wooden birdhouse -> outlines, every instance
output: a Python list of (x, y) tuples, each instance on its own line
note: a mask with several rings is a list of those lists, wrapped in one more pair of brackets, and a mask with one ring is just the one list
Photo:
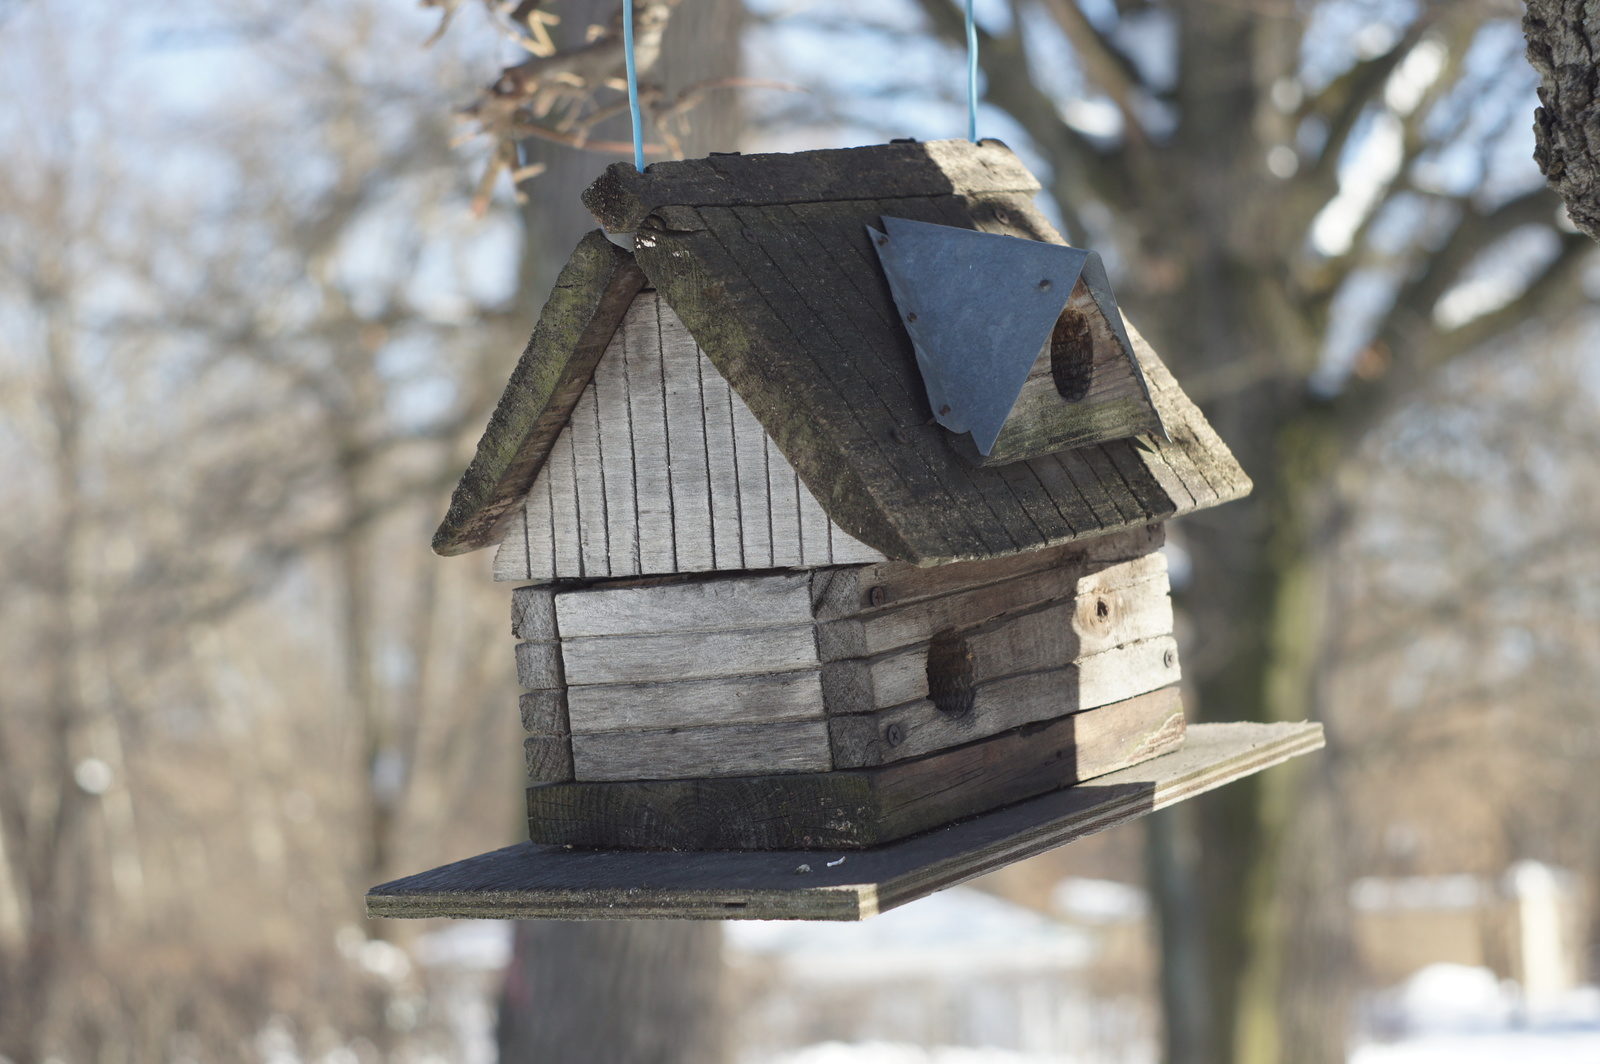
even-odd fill
[[(1313, 731), (1218, 731), (1174, 761), (1186, 738), (1161, 522), (1245, 495), (1251, 486), (1230, 453), (1118, 308), (1096, 255), (1068, 247), (1031, 202), (1039, 184), (1000, 142), (948, 141), (610, 168), (583, 197), (604, 228), (583, 239), (564, 270), (433, 543), (442, 555), (494, 547), (494, 578), (513, 583), (513, 626), (529, 776), (529, 846), (374, 889), (372, 911), (392, 915), (871, 915), (900, 884), (901, 900), (1313, 748)], [(875, 867), (872, 899), (843, 904), (838, 869), (852, 853), (856, 868)], [(1079, 802), (1075, 828), (1040, 829), (1047, 792)], [(1007, 815), (1033, 842), (1004, 842)], [(1110, 779), (1097, 800), (1075, 782)]]

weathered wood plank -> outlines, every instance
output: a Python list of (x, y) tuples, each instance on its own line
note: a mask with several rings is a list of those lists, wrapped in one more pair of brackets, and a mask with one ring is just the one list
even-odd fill
[[(595, 405), (599, 460), (593, 467), (579, 468), (579, 477), (599, 480), (604, 495), (607, 557), (610, 575), (619, 576), (643, 573), (633, 451), (635, 446), (629, 391), (628, 370), (632, 333), (636, 333), (640, 308), (651, 303), (653, 292), (640, 292), (595, 370), (591, 388)], [(585, 408), (580, 402), (578, 414)]]
[(1008, 677), (974, 685), (971, 711), (952, 717), (926, 699), (870, 713), (829, 717), (835, 768), (867, 767), (931, 753), (1015, 727), (1122, 700), (1177, 682), (1180, 678), (1175, 642), (1169, 637), (1158, 637), (1102, 653), (1059, 668)]
[(813, 627), (807, 626), (631, 636), (565, 637), (562, 644), (565, 669), (569, 684), (645, 683), (784, 672), (817, 664)]
[(549, 478), (540, 476), (524, 504), (525, 532), (530, 580), (550, 581), (556, 577), (551, 486)]
[[(979, 683), (1025, 672), (1034, 672), (1092, 658), (1140, 641), (1172, 633), (1173, 615), (1164, 575), (1157, 579), (1108, 590), (1095, 591), (1006, 616), (969, 629), (954, 629), (970, 650), (970, 682)], [(929, 634), (918, 642), (871, 660), (870, 668), (879, 705), (885, 707), (929, 697)]]
[(723, 849), (860, 848), (878, 846), (955, 820), (1089, 779), (1159, 756), (1181, 745), (1186, 725), (1177, 689), (1169, 688), (1120, 703), (1013, 730), (954, 750), (878, 768), (775, 776), (569, 784), (528, 790), (529, 837), (536, 843), (626, 849)]
[(504, 522), (502, 536), (493, 561), (492, 578), (496, 581), (510, 581), (531, 579), (525, 513), (519, 509), (511, 514)]
[(569, 736), (529, 736), (524, 741), (524, 747), (528, 778), (533, 783), (564, 783), (574, 779), (573, 766), (573, 753)]
[(745, 569), (744, 559), (742, 519), (733, 417), (736, 400), (728, 383), (702, 353), (699, 365), (708, 470), (708, 487), (714, 562), (716, 570)]
[(526, 692), (519, 697), (519, 713), (524, 730), (535, 735), (570, 735), (570, 729), (566, 695), (564, 689), (549, 689)]
[(658, 301), (658, 324), (663, 373), (676, 571), (702, 571), (716, 569), (708, 467), (709, 455), (702, 389), (702, 363), (711, 368), (680, 319), (664, 301)]
[(1322, 747), (1322, 726), (1314, 723), (1194, 724), (1178, 750), (1077, 786), (1056, 791), (874, 849), (859, 851), (808, 850), (723, 852), (595, 851), (523, 843), (374, 887), (367, 895), (368, 915), (392, 917), (538, 918), (863, 919), (1066, 843), (1118, 825)]
[[(1159, 581), (1160, 587), (1150, 589), (1153, 596), (1166, 597), (1166, 557), (1155, 551), (1140, 558), (1098, 569), (1063, 565), (959, 591), (820, 625), (819, 645), (841, 643), (860, 647), (858, 653), (838, 655), (844, 657), (874, 655), (928, 640), (933, 634), (947, 628), (971, 626), (974, 621), (992, 619), (1052, 602), (1105, 594), (1148, 581)], [(835, 629), (859, 629), (859, 635), (833, 636)], [(823, 660), (838, 660), (834, 656), (824, 653)]]
[(627, 354), (627, 381), (637, 514), (641, 573), (669, 573), (677, 571), (666, 411), (665, 383), (658, 314), (658, 300), (655, 293), (642, 293), (622, 325)]
[(768, 457), (765, 431), (745, 402), (735, 393), (731, 398), (735, 469), (737, 478), (744, 567), (753, 569), (773, 567), (774, 563), (772, 548), (771, 509), (768, 488)]
[(767, 436), (765, 443), (767, 454), (769, 523), (771, 531), (773, 565), (798, 566), (803, 565), (799, 503), (799, 483), (797, 475), (771, 438)]
[(582, 562), (582, 574), (590, 577), (611, 575), (607, 535), (607, 510), (604, 486), (604, 469), (600, 447), (600, 427), (594, 390), (588, 388), (580, 398), (569, 426), (573, 450), (576, 492), (578, 500), (578, 536)]
[(512, 635), (521, 640), (548, 641), (558, 639), (557, 620), (554, 589), (547, 586), (517, 588), (512, 592)]
[(801, 561), (803, 565), (814, 568), (835, 565), (831, 544), (830, 520), (819, 502), (796, 474), (799, 525), (801, 545)]
[(559, 642), (550, 641), (517, 643), (515, 651), (519, 687), (530, 690), (559, 690), (565, 687), (562, 663), (562, 648)]
[[(574, 734), (812, 719), (821, 719), (824, 713), (819, 669), (759, 675), (647, 684), (580, 685), (569, 688), (570, 727)], [(649, 736), (640, 737), (648, 745)]]
[(817, 604), (815, 615), (820, 622), (875, 610), (899, 609), (909, 603), (979, 587), (1061, 566), (1085, 574), (1157, 551), (1164, 541), (1164, 531), (1158, 523), (1043, 550), (977, 561), (922, 568), (901, 562), (887, 562), (865, 568), (836, 571), (828, 600)]
[(740, 631), (745, 629), (801, 625), (810, 622), (810, 576), (804, 572), (714, 578), (638, 587), (603, 587), (557, 593), (553, 599), (561, 634), (566, 637), (672, 634), (703, 631)]
[(571, 737), (576, 778), (582, 780), (620, 780), (693, 778), (825, 771), (831, 767), (827, 726), (821, 719), (748, 725), (732, 724), (712, 727), (580, 734)]
[(821, 200), (869, 198), (875, 196), (928, 196), (970, 192), (1035, 192), (1040, 185), (999, 141), (972, 142), (952, 140), (794, 153), (727, 156), (653, 163), (642, 173), (624, 164), (614, 164), (582, 195), (585, 206), (613, 232), (635, 231), (654, 210), (669, 206), (811, 203)]
[(579, 526), (581, 516), (578, 498), (576, 468), (570, 428), (561, 432), (552, 448), (549, 460), (540, 475), (541, 480), (547, 478), (551, 494), (553, 551), (557, 575), (584, 575), (583, 556)]

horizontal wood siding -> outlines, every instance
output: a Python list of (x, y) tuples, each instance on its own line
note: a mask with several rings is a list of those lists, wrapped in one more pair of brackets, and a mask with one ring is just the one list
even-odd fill
[(519, 511), (506, 525), (494, 565), (494, 579), (533, 581), (752, 569), (809, 567), (884, 560), (882, 556), (833, 524), (742, 399), (726, 383), (673, 312), (653, 291), (644, 291), (630, 307)]

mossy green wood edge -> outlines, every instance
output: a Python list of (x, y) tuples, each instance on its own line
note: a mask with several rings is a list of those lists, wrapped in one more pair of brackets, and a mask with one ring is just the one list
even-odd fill
[(433, 539), (433, 550), (442, 555), (458, 555), (493, 544), (502, 519), (525, 496), (629, 305), (646, 281), (629, 253), (611, 243), (600, 229), (583, 236), (561, 273), (471, 461), (452, 496), (450, 506)]
[(1023, 859), (1171, 805), (1323, 747), (1320, 723), (1242, 723), (1192, 725), (1182, 749), (1121, 771), (872, 850), (862, 851), (635, 852), (570, 850), (523, 843), (375, 887), (366, 895), (368, 916), (397, 918), (630, 919), (648, 918), (860, 920)]

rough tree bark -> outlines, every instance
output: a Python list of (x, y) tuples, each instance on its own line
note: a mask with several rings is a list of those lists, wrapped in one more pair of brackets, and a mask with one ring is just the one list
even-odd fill
[(1542, 106), (1535, 111), (1536, 161), (1552, 187), (1566, 203), (1568, 215), (1579, 230), (1600, 241), (1600, 5), (1591, 0), (1528, 0), (1523, 26), (1528, 42), (1528, 60), (1542, 78), (1539, 96)]
[[(519, 922), (501, 1004), (498, 1038), (501, 1064), (715, 1064), (725, 1058), (720, 925), (658, 921), (573, 923)], [(521, 186), (528, 197), (523, 213), (528, 235), (523, 265), (522, 296), (538, 307), (574, 244), (596, 224), (579, 202), (579, 194), (615, 157), (530, 139), (521, 143), (522, 164), (544, 163), (545, 171)], [(656, 76), (668, 97), (690, 84), (738, 74), (743, 7), (739, 0), (701, 0), (677, 6), (665, 34)], [(717, 90), (691, 114), (691, 135), (684, 148), (691, 157), (738, 148), (738, 107), (734, 93)], [(604, 24), (615, 12), (616, 0), (570, 0), (561, 7), (558, 45), (566, 49), (582, 41), (589, 24)], [(596, 138), (626, 140), (629, 132), (625, 115), (596, 128)]]

